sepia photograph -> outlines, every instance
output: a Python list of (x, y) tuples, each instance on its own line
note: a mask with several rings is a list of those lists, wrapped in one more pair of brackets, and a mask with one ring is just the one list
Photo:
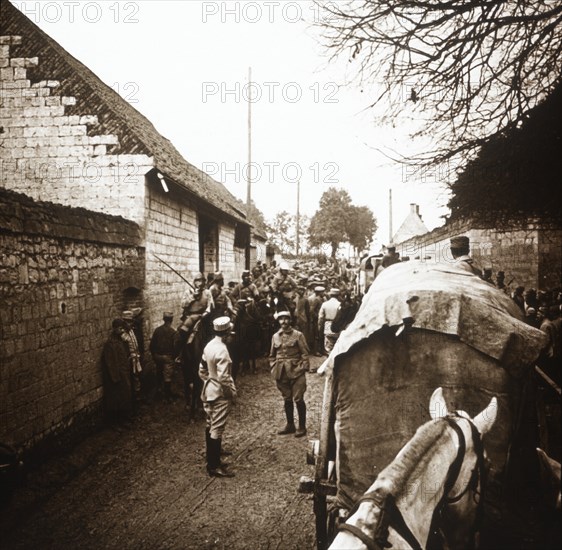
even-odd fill
[(557, 550), (561, 545), (562, 185), (562, 3), (551, 0), (0, 0), (0, 546), (6, 550), (224, 550), (445, 550)]

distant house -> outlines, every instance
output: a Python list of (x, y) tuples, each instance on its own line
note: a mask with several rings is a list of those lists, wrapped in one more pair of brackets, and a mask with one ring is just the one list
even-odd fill
[(397, 245), (416, 236), (425, 234), (429, 231), (422, 219), (419, 212), (419, 204), (411, 203), (409, 213), (393, 237), (393, 242)]
[(159, 322), (163, 310), (179, 311), (180, 297), (185, 289), (185, 283), (156, 258), (161, 258), (189, 279), (197, 272), (223, 271), (226, 279), (237, 279), (250, 262), (251, 225), (244, 211), (224, 186), (185, 160), (169, 140), (163, 137), (149, 120), (6, 0), (1, 0), (0, 68), (2, 80), (2, 94), (0, 108), (1, 169), (0, 186), (40, 200), (120, 216), (139, 224), (146, 253), (146, 278), (133, 303), (144, 308), (149, 331)]

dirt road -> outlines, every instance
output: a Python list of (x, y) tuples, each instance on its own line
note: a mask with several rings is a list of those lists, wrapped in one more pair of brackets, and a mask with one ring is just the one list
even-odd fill
[[(235, 453), (229, 459), (236, 477), (232, 479), (211, 478), (206, 474), (204, 458), (204, 420), (188, 423), (181, 399), (169, 405), (159, 401), (146, 406), (131, 428), (105, 429), (87, 439), (60, 459), (43, 465), (29, 476), (27, 487), (17, 493), (12, 505), (0, 520), (1, 546), (5, 549), (75, 549), (205, 549), (209, 548), (250, 549), (293, 549), (314, 548), (315, 540), (311, 497), (296, 493), (300, 475), (313, 475), (311, 466), (305, 464), (309, 439), (318, 437), (323, 381), (317, 374), (308, 374), (308, 437), (279, 436), (275, 433), (284, 423), (281, 398), (263, 360), (258, 374), (238, 378), (239, 400), (228, 422), (223, 445)], [(318, 366), (322, 360), (312, 357), (312, 366)]]

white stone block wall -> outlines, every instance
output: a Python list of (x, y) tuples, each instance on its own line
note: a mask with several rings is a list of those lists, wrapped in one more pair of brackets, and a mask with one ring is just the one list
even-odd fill
[(56, 90), (59, 85), (57, 81), (43, 81), (32, 84), (27, 77), (27, 69), (38, 65), (42, 61), (37, 58), (18, 58), (10, 56), (10, 46), (19, 43), (19, 37), (11, 37), (8, 44), (0, 47), (0, 121), (2, 144), (0, 151), (0, 186), (28, 195), (37, 200), (82, 207), (95, 211), (118, 215), (141, 223), (144, 216), (144, 176), (153, 166), (153, 159), (145, 155), (122, 155), (108, 154), (108, 148), (119, 143), (116, 135), (88, 135), (88, 127), (97, 124), (97, 117), (90, 114), (87, 105), (83, 105), (82, 115), (66, 115), (67, 107), (77, 104), (75, 97), (57, 95)]
[[(510, 283), (511, 290), (519, 285), (546, 290), (554, 287), (553, 281), (560, 278), (560, 253), (552, 250), (552, 246), (545, 246), (541, 244), (545, 239), (543, 235), (550, 234), (538, 224), (532, 222), (515, 224), (510, 228), (471, 227), (472, 223), (469, 219), (461, 222), (454, 222), (426, 234), (412, 238), (400, 244), (398, 250), (402, 257), (408, 256), (412, 259), (419, 258), (426, 261), (453, 262), (450, 250), (450, 238), (459, 235), (467, 235), (470, 239), (471, 255), (480, 267), (492, 269), (494, 279), (498, 271), (504, 271), (506, 284)], [(539, 273), (539, 266), (548, 265), (550, 270), (542, 269), (543, 273)]]
[(219, 225), (219, 256), (218, 260), (219, 266), (219, 270), (223, 273), (226, 283), (230, 280), (239, 280), (244, 266), (240, 264), (236, 254), (236, 250), (234, 246), (235, 236), (235, 230), (233, 226), (231, 226), (223, 223)]
[(163, 193), (157, 193), (147, 185), (145, 238), (146, 248), (146, 280), (145, 303), (148, 310), (149, 330), (151, 331), (162, 322), (162, 311), (169, 310), (175, 313), (175, 325), (181, 314), (181, 299), (187, 287), (186, 283), (175, 273), (158, 260), (157, 256), (166, 262), (192, 283), (193, 275), (199, 271), (199, 247), (197, 215), (195, 210), (186, 203), (181, 202)]

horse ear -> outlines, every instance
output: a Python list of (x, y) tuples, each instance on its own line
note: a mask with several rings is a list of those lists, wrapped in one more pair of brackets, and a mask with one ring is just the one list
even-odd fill
[(430, 399), (429, 410), (431, 417), (433, 420), (447, 416), (448, 412), (445, 400), (443, 396), (443, 392), (441, 387), (438, 387), (433, 393)]
[(561, 464), (550, 457), (540, 448), (536, 449), (540, 462), (543, 467), (560, 483), (561, 477)]
[(497, 401), (496, 397), (493, 397), (487, 407), (476, 416), (473, 420), (473, 422), (476, 427), (481, 435), (487, 433), (492, 427), (496, 419), (497, 415), (498, 408)]

